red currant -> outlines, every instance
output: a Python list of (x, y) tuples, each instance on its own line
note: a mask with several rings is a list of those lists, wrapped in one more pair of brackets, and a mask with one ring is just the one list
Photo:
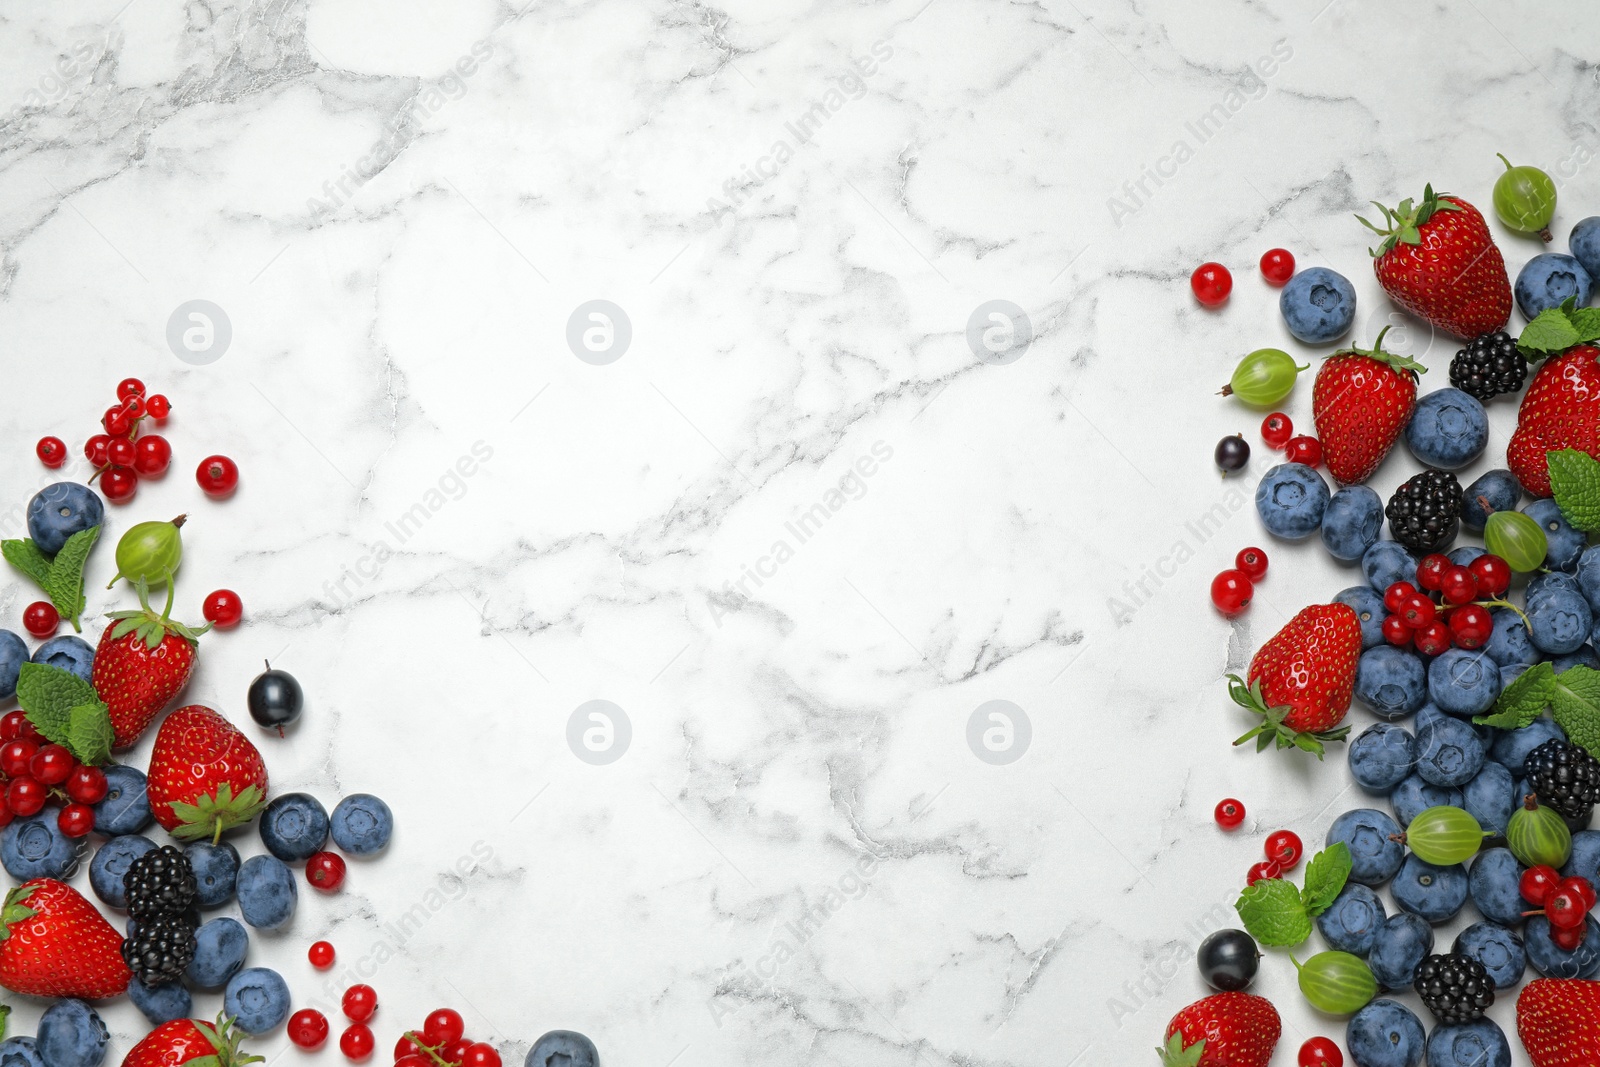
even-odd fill
[(65, 461), (67, 457), (67, 452), (65, 444), (60, 438), (53, 436), (45, 436), (36, 443), (36, 455), (45, 466), (52, 469), (59, 468)]
[(1242, 824), (1246, 816), (1245, 806), (1238, 799), (1226, 798), (1217, 804), (1214, 811), (1214, 819), (1219, 826), (1226, 830), (1233, 830)]
[(475, 1042), (466, 1048), (462, 1061), (463, 1067), (501, 1067), (501, 1058), (497, 1051), (489, 1044), (482, 1042)]
[(65, 790), (70, 800), (81, 804), (94, 805), (104, 799), (108, 791), (108, 781), (103, 771), (97, 767), (79, 764), (72, 772), (66, 781)]
[(1437, 553), (1426, 555), (1419, 563), (1417, 569), (1417, 583), (1423, 590), (1438, 591), (1441, 587), (1444, 573), (1454, 565), (1447, 556)]
[(435, 1061), (420, 1051), (416, 1053), (407, 1053), (394, 1061), (394, 1067), (436, 1067)]
[(1274, 287), (1283, 287), (1294, 275), (1295, 258), (1287, 249), (1273, 248), (1264, 253), (1260, 260), (1260, 270), (1265, 280)]
[(1587, 915), (1587, 908), (1583, 906), (1582, 898), (1558, 884), (1557, 888), (1546, 897), (1545, 904), (1545, 914), (1552, 926), (1568, 929), (1578, 928), (1584, 925)]
[(164, 422), (170, 413), (170, 403), (167, 397), (161, 394), (155, 394), (148, 397), (145, 403), (146, 412), (158, 422)]
[(1298, 1067), (1343, 1067), (1344, 1057), (1339, 1047), (1332, 1039), (1322, 1036), (1316, 1036), (1304, 1042), (1298, 1053)]
[(450, 1044), (463, 1038), (465, 1032), (464, 1021), (459, 1012), (448, 1008), (440, 1008), (430, 1013), (425, 1020), (422, 1032), (423, 1038), (428, 1045), (439, 1047)]
[(1478, 596), (1478, 585), (1476, 577), (1468, 567), (1453, 564), (1441, 577), (1440, 592), (1447, 603), (1459, 605), (1469, 603)]
[(145, 403), (143, 397), (135, 396), (127, 399), (124, 403), (124, 410), (135, 424), (145, 415)]
[(1317, 438), (1305, 435), (1299, 435), (1289, 440), (1285, 446), (1286, 458), (1289, 462), (1299, 463), (1311, 467), (1317, 467), (1322, 461), (1323, 451), (1320, 442)]
[(27, 817), (37, 814), (45, 805), (48, 795), (48, 789), (33, 778), (26, 776), (12, 778), (6, 789), (6, 801), (12, 813), (18, 816)]
[(1519, 878), (1519, 891), (1524, 900), (1538, 907), (1543, 907), (1548, 897), (1559, 885), (1562, 878), (1556, 869), (1547, 865), (1538, 865), (1527, 868)]
[(1281, 450), (1294, 435), (1293, 424), (1289, 416), (1280, 412), (1270, 413), (1263, 421), (1260, 432), (1265, 443), (1272, 449)]
[(75, 839), (84, 837), (93, 829), (95, 818), (94, 810), (88, 805), (74, 802), (63, 806), (58, 816), (58, 828), (64, 836)]
[(376, 991), (370, 986), (363, 984), (357, 984), (348, 988), (342, 997), (341, 1006), (344, 1014), (354, 1022), (363, 1023), (370, 1019), (377, 1009), (378, 1004)]
[(1236, 616), (1247, 608), (1253, 596), (1253, 584), (1248, 576), (1241, 570), (1229, 569), (1218, 574), (1213, 580), (1211, 586), (1211, 599), (1218, 610), (1227, 616)]
[(132, 468), (136, 457), (136, 452), (134, 444), (128, 437), (115, 436), (110, 439), (107, 449), (107, 460), (114, 466)]
[(131, 500), (137, 491), (137, 476), (131, 469), (118, 466), (113, 466), (105, 470), (101, 480), (101, 490), (108, 501), (117, 504), (125, 503)]
[(1592, 910), (1596, 903), (1596, 891), (1589, 879), (1579, 876), (1564, 877), (1559, 884), (1558, 888), (1571, 893), (1580, 900), (1585, 911)]
[(1224, 265), (1214, 262), (1206, 262), (1197, 267), (1191, 274), (1191, 288), (1195, 296), (1205, 307), (1216, 307), (1226, 302), (1231, 292), (1232, 284), (1231, 274)]
[(214, 499), (224, 499), (233, 493), (239, 480), (239, 472), (235, 463), (225, 456), (215, 455), (202, 460), (196, 472), (197, 482), (205, 493)]
[(1276, 861), (1264, 860), (1253, 865), (1247, 872), (1247, 886), (1262, 880), (1271, 880), (1280, 878), (1282, 874), (1282, 867)]
[(1464, 649), (1476, 649), (1486, 643), (1493, 634), (1494, 625), (1492, 615), (1488, 608), (1475, 604), (1466, 604), (1452, 611), (1449, 620), (1448, 627), (1455, 644)]
[(29, 773), (43, 785), (52, 786), (63, 783), (77, 766), (77, 761), (67, 749), (57, 744), (49, 744), (40, 748), (29, 761)]
[(0, 716), (0, 742), (14, 741), (23, 736), (23, 727), (32, 725), (27, 721), (25, 711), (17, 709)]
[(28, 605), (23, 614), (23, 626), (32, 636), (43, 639), (52, 636), (57, 630), (60, 620), (58, 610), (49, 601), (38, 601)]
[(1390, 585), (1384, 592), (1384, 604), (1390, 613), (1399, 614), (1403, 609), (1406, 598), (1417, 592), (1416, 588), (1409, 582), (1401, 581)]
[(1491, 597), (1500, 597), (1509, 589), (1512, 573), (1508, 564), (1501, 557), (1491, 554), (1487, 554), (1474, 559), (1467, 567), (1477, 579), (1479, 593)]
[(1437, 616), (1437, 609), (1432, 599), (1419, 591), (1406, 596), (1401, 604), (1399, 615), (1408, 627), (1414, 630), (1422, 628), (1432, 623)]
[(1276, 861), (1283, 871), (1292, 870), (1298, 865), (1303, 853), (1303, 843), (1298, 835), (1288, 830), (1280, 830), (1270, 834), (1265, 843), (1264, 852), (1268, 859)]
[(1267, 572), (1269, 563), (1267, 555), (1263, 550), (1255, 547), (1248, 547), (1240, 551), (1236, 556), (1235, 562), (1236, 568), (1244, 573), (1252, 582), (1259, 581)]
[(103, 434), (98, 434), (89, 438), (85, 444), (84, 449), (85, 457), (93, 467), (99, 468), (106, 465), (110, 436)]
[(133, 427), (133, 421), (129, 416), (123, 405), (119, 405), (107, 409), (102, 418), (102, 425), (106, 433), (113, 437), (128, 435)]
[(0, 748), (0, 773), (12, 779), (28, 775), (32, 758), (39, 750), (40, 746), (31, 740), (20, 738), (9, 742)]
[(422, 1044), (412, 1036), (414, 1032), (408, 1032), (399, 1038), (394, 1049), (393, 1057), (396, 1064), (404, 1062), (407, 1057), (422, 1057), (426, 1062), (426, 1055)]
[(1400, 615), (1390, 615), (1385, 617), (1382, 626), (1382, 633), (1386, 642), (1400, 648), (1405, 648), (1412, 644), (1414, 633), (1413, 628), (1406, 624), (1405, 620)]
[(346, 1058), (353, 1061), (363, 1061), (372, 1054), (375, 1044), (374, 1036), (370, 1028), (363, 1022), (354, 1022), (344, 1030), (339, 1039), (340, 1050)]
[(145, 392), (144, 383), (139, 379), (130, 377), (119, 382), (116, 392), (119, 400), (126, 401), (132, 397), (143, 397)]
[(317, 889), (327, 892), (337, 891), (342, 885), (346, 875), (346, 863), (340, 856), (330, 851), (322, 851), (313, 855), (308, 859), (306, 867), (306, 876), (310, 885)]
[(321, 1046), (329, 1035), (330, 1027), (327, 1018), (319, 1011), (307, 1008), (296, 1012), (288, 1020), (287, 1033), (290, 1039), (296, 1046), (306, 1049), (313, 1049)]
[(1586, 934), (1586, 924), (1570, 929), (1559, 928), (1552, 923), (1550, 927), (1550, 937), (1557, 947), (1567, 952), (1573, 952), (1583, 945)]
[(147, 434), (142, 436), (134, 443), (135, 453), (131, 464), (139, 475), (146, 478), (158, 477), (167, 471), (171, 458), (171, 446), (165, 438), (157, 434)]
[(334, 963), (336, 955), (334, 947), (328, 941), (317, 941), (312, 944), (308, 951), (308, 958), (312, 965), (318, 969), (327, 969)]
[(462, 1038), (448, 1045), (441, 1051), (440, 1056), (448, 1063), (459, 1067), (463, 1062), (467, 1049), (471, 1043)]
[(1448, 650), (1452, 644), (1451, 628), (1442, 620), (1436, 619), (1432, 623), (1414, 632), (1413, 638), (1416, 649), (1427, 656), (1436, 656)]
[(238, 594), (228, 589), (220, 589), (212, 592), (204, 599), (202, 611), (203, 617), (219, 629), (227, 629), (237, 625), (242, 617), (242, 602)]

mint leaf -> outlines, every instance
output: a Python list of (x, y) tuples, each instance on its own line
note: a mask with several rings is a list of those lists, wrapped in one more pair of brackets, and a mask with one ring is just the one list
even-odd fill
[(1592, 307), (1574, 308), (1567, 316), (1585, 342), (1600, 339), (1600, 308)]
[(1569, 740), (1580, 745), (1592, 754), (1600, 754), (1600, 671), (1582, 665), (1571, 667), (1553, 679), (1552, 716), (1567, 733)]
[(1285, 879), (1261, 879), (1243, 891), (1235, 906), (1246, 930), (1262, 945), (1292, 947), (1302, 943), (1311, 935), (1311, 919), (1296, 887)]
[(41, 585), (61, 616), (70, 620), (75, 631), (81, 631), (79, 617), (85, 605), (83, 574), (87, 558), (99, 535), (100, 526), (93, 526), (71, 535), (51, 564), (47, 580)]
[(1338, 842), (1315, 855), (1307, 865), (1304, 888), (1301, 892), (1301, 899), (1309, 915), (1315, 917), (1325, 912), (1342, 890), (1354, 865), (1348, 846), (1343, 842)]
[(22, 572), (41, 587), (48, 580), (50, 562), (31, 539), (14, 539), (0, 542), (0, 552), (11, 565)]
[(1568, 316), (1566, 309), (1559, 307), (1544, 310), (1524, 328), (1517, 341), (1519, 348), (1534, 359), (1561, 352), (1578, 344), (1583, 340), (1581, 333)]
[(1476, 716), (1473, 721), (1479, 724), (1514, 730), (1526, 726), (1538, 718), (1553, 700), (1556, 681), (1553, 664), (1542, 662), (1529, 668), (1516, 678), (1502, 692), (1497, 700), (1492, 714)]
[(1547, 452), (1546, 460), (1555, 500), (1564, 516), (1573, 527), (1582, 531), (1600, 530), (1600, 461), (1586, 453), (1575, 449)]
[(98, 766), (109, 760), (114, 736), (106, 705), (98, 700), (70, 708), (65, 743), (81, 763)]
[(16, 695), (30, 722), (48, 739), (63, 744), (68, 736), (72, 708), (99, 701), (92, 685), (61, 668), (46, 664), (23, 663), (20, 669)]

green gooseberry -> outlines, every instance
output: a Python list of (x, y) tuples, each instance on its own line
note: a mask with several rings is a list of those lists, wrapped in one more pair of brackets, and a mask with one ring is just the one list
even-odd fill
[(1220, 390), (1220, 395), (1237, 397), (1248, 405), (1266, 408), (1276, 405), (1291, 392), (1300, 372), (1309, 369), (1309, 365), (1299, 366), (1289, 354), (1279, 349), (1263, 348), (1250, 353), (1239, 362), (1228, 384)]
[(1331, 1015), (1350, 1015), (1364, 1007), (1377, 993), (1377, 981), (1367, 963), (1353, 954), (1340, 951), (1325, 951), (1311, 956), (1304, 965), (1290, 957), (1297, 969), (1299, 986), (1307, 1001), (1319, 1010)]
[(1565, 864), (1571, 853), (1572, 837), (1570, 830), (1561, 816), (1552, 809), (1538, 805), (1535, 797), (1530, 794), (1524, 801), (1524, 805), (1513, 812), (1508, 823), (1506, 835), (1508, 847), (1518, 861), (1527, 866), (1546, 865), (1559, 868)]
[(170, 521), (150, 521), (137, 524), (127, 530), (119, 540), (115, 554), (118, 572), (106, 588), (111, 588), (120, 579), (125, 578), (132, 583), (150, 588), (170, 581), (181, 564), (183, 549), (180, 529), (187, 516), (181, 515)]
[(1504, 224), (1516, 232), (1537, 234), (1546, 242), (1553, 240), (1548, 225), (1554, 214), (1557, 197), (1556, 186), (1548, 174), (1538, 168), (1525, 165), (1513, 166), (1503, 155), (1497, 154), (1506, 167), (1506, 171), (1498, 177), (1493, 189), (1493, 204), (1497, 215)]
[(1461, 808), (1441, 805), (1427, 808), (1414, 817), (1404, 835), (1405, 843), (1420, 859), (1438, 866), (1449, 866), (1464, 862), (1479, 851), (1486, 834), (1476, 817)]
[(1535, 519), (1518, 511), (1495, 511), (1488, 516), (1484, 531), (1485, 542), (1488, 552), (1501, 558), (1517, 573), (1529, 573), (1537, 569), (1544, 561), (1548, 551), (1548, 539), (1544, 530)]

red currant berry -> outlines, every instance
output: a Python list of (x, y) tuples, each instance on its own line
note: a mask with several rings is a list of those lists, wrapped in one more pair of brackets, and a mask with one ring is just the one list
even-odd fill
[(1266, 552), (1253, 546), (1241, 550), (1236, 556), (1235, 563), (1237, 569), (1241, 571), (1253, 582), (1259, 581), (1267, 573), (1269, 561)]
[(1195, 296), (1205, 307), (1216, 307), (1226, 302), (1231, 292), (1232, 284), (1231, 274), (1224, 265), (1214, 262), (1206, 262), (1197, 267), (1191, 274), (1191, 288)]
[(291, 1041), (297, 1046), (304, 1049), (313, 1049), (321, 1046), (328, 1036), (330, 1029), (328, 1020), (321, 1012), (314, 1009), (303, 1009), (291, 1015), (287, 1027), (287, 1033)]
[(1596, 903), (1596, 891), (1589, 879), (1579, 876), (1572, 876), (1561, 879), (1558, 888), (1573, 894), (1581, 903), (1586, 912), (1592, 910)]
[(1494, 625), (1492, 615), (1488, 608), (1475, 604), (1467, 604), (1455, 609), (1450, 616), (1448, 626), (1455, 644), (1464, 649), (1477, 649), (1488, 641), (1493, 633)]
[(1285, 446), (1286, 458), (1289, 462), (1299, 463), (1311, 467), (1317, 467), (1322, 461), (1323, 451), (1320, 442), (1317, 438), (1305, 435), (1301, 435), (1290, 439)]
[(335, 960), (336, 955), (334, 947), (327, 941), (317, 941), (312, 944), (307, 952), (310, 963), (319, 970), (331, 967)]
[(53, 436), (45, 436), (36, 443), (36, 455), (45, 466), (52, 469), (59, 468), (65, 461), (67, 457), (67, 450), (65, 444), (60, 438)]
[(1467, 567), (1477, 579), (1479, 593), (1491, 597), (1501, 597), (1509, 588), (1512, 572), (1505, 560), (1493, 554), (1488, 554), (1475, 558)]
[(1338, 1046), (1332, 1039), (1319, 1035), (1304, 1042), (1298, 1053), (1298, 1067), (1343, 1067), (1344, 1059), (1343, 1054)]
[(146, 413), (159, 422), (164, 422), (170, 413), (170, 403), (167, 397), (161, 394), (155, 394), (148, 397), (145, 403)]
[(1270, 880), (1280, 878), (1282, 874), (1282, 867), (1276, 861), (1264, 860), (1253, 865), (1247, 872), (1247, 886), (1262, 880)]
[(126, 436), (133, 429), (133, 421), (121, 404), (107, 409), (102, 418), (102, 425), (106, 433), (111, 437)]
[(1384, 604), (1390, 613), (1399, 614), (1403, 609), (1406, 598), (1417, 592), (1416, 588), (1409, 582), (1400, 581), (1390, 585), (1384, 592)]
[(119, 382), (116, 392), (119, 400), (126, 401), (132, 397), (143, 397), (145, 392), (144, 383), (139, 379), (130, 377)]
[(1214, 819), (1219, 826), (1226, 830), (1233, 830), (1242, 824), (1246, 816), (1245, 806), (1238, 799), (1226, 798), (1217, 804), (1214, 811)]
[(1425, 655), (1437, 657), (1452, 646), (1452, 635), (1450, 627), (1442, 620), (1437, 620), (1414, 632), (1413, 639), (1416, 648)]
[(1519, 880), (1519, 891), (1524, 900), (1538, 907), (1543, 907), (1548, 897), (1558, 886), (1561, 881), (1561, 876), (1555, 868), (1547, 865), (1537, 865), (1524, 870)]
[(58, 828), (64, 836), (75, 839), (84, 837), (93, 829), (95, 818), (93, 809), (88, 805), (74, 802), (64, 805), (58, 816)]
[(1275, 412), (1266, 416), (1261, 425), (1261, 435), (1265, 443), (1272, 449), (1281, 450), (1294, 435), (1293, 424), (1289, 416), (1280, 412)]
[(1415, 631), (1398, 615), (1390, 615), (1385, 617), (1382, 626), (1382, 633), (1386, 642), (1396, 647), (1403, 648), (1411, 646)]
[(0, 742), (10, 742), (24, 736), (23, 728), (31, 725), (27, 720), (25, 711), (17, 709), (0, 716)]
[(12, 779), (28, 775), (32, 758), (39, 750), (40, 746), (31, 740), (20, 738), (9, 742), (0, 748), (0, 773)]
[(204, 599), (202, 611), (203, 617), (219, 629), (229, 629), (238, 624), (242, 617), (242, 602), (238, 594), (228, 589), (220, 589), (212, 592)]
[(101, 489), (108, 502), (120, 504), (130, 501), (137, 491), (137, 476), (130, 468), (114, 466), (105, 470), (101, 480)]
[(354, 1022), (344, 1030), (339, 1039), (340, 1050), (347, 1059), (354, 1061), (363, 1061), (372, 1054), (375, 1044), (374, 1036), (370, 1028), (363, 1022)]
[(1580, 897), (1558, 884), (1557, 888), (1546, 897), (1544, 911), (1552, 927), (1571, 929), (1582, 927), (1586, 922), (1587, 912)]
[(1270, 834), (1265, 843), (1264, 852), (1268, 859), (1276, 861), (1282, 870), (1292, 870), (1298, 865), (1303, 853), (1303, 843), (1298, 835), (1288, 830), (1280, 830)]
[(205, 493), (213, 499), (224, 499), (233, 493), (239, 480), (239, 472), (235, 463), (225, 456), (215, 455), (202, 460), (196, 472), (197, 482)]
[(423, 1045), (411, 1035), (415, 1032), (408, 1032), (400, 1037), (395, 1046), (393, 1056), (394, 1062), (398, 1065), (408, 1057), (426, 1057)]
[(32, 636), (43, 639), (52, 636), (57, 630), (60, 620), (58, 611), (49, 601), (38, 601), (28, 605), (23, 614), (23, 626)]
[(1417, 569), (1417, 583), (1423, 590), (1438, 591), (1441, 587), (1444, 573), (1454, 565), (1447, 556), (1437, 553), (1426, 555), (1419, 563)]
[(29, 773), (43, 785), (52, 786), (65, 782), (77, 765), (77, 761), (67, 749), (57, 744), (49, 744), (40, 748), (29, 761)]
[(463, 1062), (467, 1049), (471, 1043), (463, 1039), (451, 1043), (442, 1050), (440, 1055), (447, 1063), (459, 1067)]
[(330, 851), (322, 851), (313, 855), (308, 859), (306, 867), (306, 876), (310, 885), (325, 892), (336, 892), (342, 885), (346, 875), (346, 863), (340, 856)]
[(1293, 277), (1295, 265), (1295, 258), (1287, 249), (1273, 248), (1263, 254), (1260, 260), (1260, 270), (1265, 280), (1274, 287), (1282, 287)]
[(1437, 616), (1437, 609), (1432, 599), (1420, 592), (1409, 594), (1402, 602), (1399, 615), (1406, 625), (1414, 630), (1422, 628), (1432, 623)]
[(497, 1051), (490, 1045), (484, 1042), (475, 1042), (468, 1046), (463, 1057), (462, 1063), (463, 1067), (501, 1067), (501, 1058)]
[(107, 456), (110, 439), (108, 435), (98, 434), (89, 438), (84, 447), (84, 453), (86, 458), (92, 466), (99, 468), (105, 466), (108, 460)]
[(1213, 580), (1211, 586), (1211, 599), (1218, 610), (1227, 616), (1236, 616), (1247, 608), (1253, 596), (1253, 584), (1250, 579), (1242, 570), (1230, 569), (1219, 573)]
[(393, 1062), (395, 1067), (436, 1067), (435, 1062), (425, 1054), (421, 1052), (405, 1054)]
[(1574, 952), (1584, 943), (1586, 932), (1586, 926), (1582, 925), (1569, 929), (1560, 928), (1551, 923), (1550, 928), (1550, 937), (1557, 947), (1567, 952)]
[(1440, 592), (1447, 603), (1459, 605), (1469, 603), (1478, 596), (1478, 580), (1469, 568), (1453, 564), (1441, 577)]
[(149, 478), (158, 477), (166, 472), (170, 464), (171, 456), (171, 446), (165, 438), (157, 434), (145, 434), (134, 443), (135, 453), (131, 464), (141, 477)]
[(136, 450), (133, 442), (128, 437), (112, 437), (108, 443), (107, 452), (107, 460), (114, 466), (132, 468), (136, 457)]
[(145, 404), (142, 397), (132, 397), (124, 402), (124, 410), (135, 425), (145, 415)]
[(103, 771), (96, 766), (80, 765), (72, 771), (65, 784), (65, 790), (71, 801), (93, 806), (103, 800), (108, 793), (108, 781)]
[(362, 1023), (370, 1019), (377, 1009), (378, 1004), (376, 991), (370, 986), (363, 984), (357, 984), (348, 988), (342, 997), (341, 1006), (344, 1014), (354, 1022)]
[(440, 1008), (430, 1013), (425, 1020), (422, 1033), (425, 1042), (430, 1046), (439, 1047), (450, 1044), (463, 1038), (465, 1032), (463, 1019), (459, 1012), (448, 1008)]
[(37, 814), (44, 807), (48, 797), (48, 789), (33, 778), (26, 776), (12, 778), (6, 790), (6, 800), (10, 810), (17, 816), (27, 817)]

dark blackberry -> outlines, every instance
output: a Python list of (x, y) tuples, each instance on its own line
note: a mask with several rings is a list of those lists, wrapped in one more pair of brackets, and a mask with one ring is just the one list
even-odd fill
[(133, 936), (123, 941), (121, 948), (122, 955), (136, 979), (148, 988), (181, 979), (196, 951), (195, 927), (183, 915), (162, 915), (140, 922)]
[(1581, 747), (1557, 738), (1541, 743), (1526, 756), (1525, 770), (1528, 786), (1541, 803), (1569, 819), (1587, 823), (1592, 813), (1595, 802), (1600, 799), (1600, 761)]
[(1430, 468), (1414, 476), (1397, 489), (1384, 510), (1394, 539), (1419, 554), (1438, 552), (1450, 545), (1457, 533), (1463, 496), (1462, 489), (1454, 474)]
[(146, 920), (184, 912), (190, 908), (197, 896), (198, 886), (190, 861), (181, 849), (168, 845), (146, 853), (131, 864), (123, 878), (129, 915), (142, 923)]
[(1414, 990), (1442, 1025), (1465, 1024), (1482, 1018), (1495, 999), (1495, 986), (1482, 962), (1463, 953), (1431, 954), (1418, 965), (1414, 981)]
[(1528, 365), (1526, 358), (1521, 354), (1514, 339), (1502, 331), (1478, 336), (1454, 355), (1449, 370), (1449, 379), (1452, 385), (1486, 403), (1498, 395), (1516, 392), (1522, 388), (1527, 375)]

